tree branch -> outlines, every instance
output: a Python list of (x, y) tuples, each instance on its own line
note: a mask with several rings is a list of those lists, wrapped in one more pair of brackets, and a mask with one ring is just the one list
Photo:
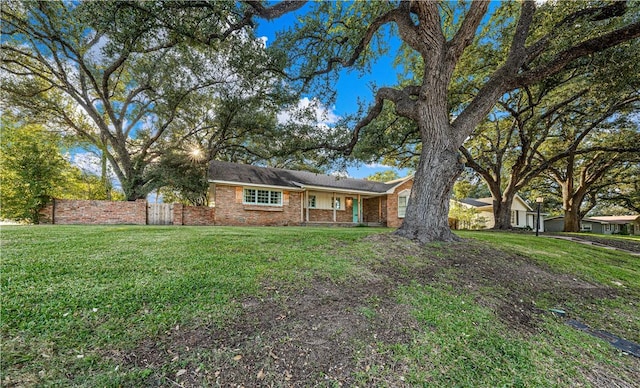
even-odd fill
[[(514, 77), (512, 82), (510, 82), (510, 87), (515, 87), (534, 84), (555, 73), (561, 70), (568, 64), (577, 58), (601, 51), (626, 41), (640, 37), (640, 21), (629, 25), (598, 37), (587, 40), (559, 53), (549, 62), (534, 69), (523, 72)], [(527, 62), (531, 62), (530, 57)]]

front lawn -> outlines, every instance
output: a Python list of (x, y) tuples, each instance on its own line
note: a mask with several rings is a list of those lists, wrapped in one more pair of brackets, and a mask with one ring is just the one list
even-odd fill
[(388, 234), (389, 230), (369, 228), (274, 228), (90, 226), (19, 226), (2, 228), (1, 380), (3, 385), (157, 386), (252, 385), (333, 386), (339, 384), (367, 386), (459, 385), (502, 386), (601, 385), (602, 381), (631, 385), (640, 380), (640, 361), (613, 349), (607, 343), (570, 328), (546, 309), (561, 308), (588, 324), (639, 342), (640, 261), (637, 257), (569, 242), (518, 234), (468, 232), (461, 235), (476, 241), (422, 247)]

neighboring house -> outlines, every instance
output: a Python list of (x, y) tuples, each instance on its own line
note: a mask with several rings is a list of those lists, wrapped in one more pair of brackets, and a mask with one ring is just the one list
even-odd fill
[(358, 179), (345, 178), (303, 171), (298, 171), (214, 161), (209, 164), (210, 206), (215, 207), (215, 225), (291, 225), (318, 224), (372, 224), (399, 228), (404, 217), (413, 181), (412, 176), (385, 183)]
[[(586, 217), (581, 220), (581, 231), (602, 234), (625, 234), (640, 235), (640, 215), (628, 215), (626, 216), (602, 216)], [(564, 228), (564, 216), (558, 216), (552, 218), (547, 221), (548, 231), (558, 232), (562, 232)]]
[[(495, 219), (493, 211), (493, 198), (490, 197), (486, 198), (467, 198), (460, 200), (452, 200), (452, 207), (455, 205), (463, 206), (474, 211), (476, 220), (480, 220), (480, 228), (493, 228), (495, 224)], [(535, 231), (536, 223), (537, 212), (532, 208), (518, 195), (516, 195), (511, 206), (511, 226), (515, 228), (531, 229)], [(544, 214), (541, 212), (539, 230), (542, 233), (545, 229), (545, 225)], [(459, 227), (463, 227), (458, 223), (454, 223)]]

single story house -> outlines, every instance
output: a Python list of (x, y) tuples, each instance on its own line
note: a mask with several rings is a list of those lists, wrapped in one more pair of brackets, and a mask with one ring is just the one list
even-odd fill
[(208, 173), (210, 206), (215, 208), (215, 225), (285, 225), (330, 224), (350, 225), (367, 224), (399, 227), (403, 220), (413, 182), (413, 176), (384, 183), (359, 179), (354, 179), (316, 173), (248, 165), (217, 161), (211, 161)]
[[(622, 234), (640, 235), (640, 215), (626, 215), (624, 216), (602, 216), (586, 217), (581, 220), (580, 229), (583, 232), (589, 232), (601, 234)], [(558, 232), (562, 232), (564, 228), (564, 216), (557, 216), (547, 220), (548, 231)]]
[[(474, 214), (475, 224), (480, 224), (479, 228), (493, 228), (495, 224), (495, 219), (493, 211), (493, 197), (485, 198), (467, 198), (460, 200), (452, 200), (452, 208), (456, 205), (464, 207), (468, 209), (473, 209)], [(518, 195), (516, 195), (511, 206), (511, 226), (515, 228), (530, 229), (535, 230), (537, 213), (527, 202)], [(543, 232), (545, 229), (544, 213), (540, 213), (540, 220), (539, 231)], [(459, 227), (465, 227), (457, 223), (453, 223)]]

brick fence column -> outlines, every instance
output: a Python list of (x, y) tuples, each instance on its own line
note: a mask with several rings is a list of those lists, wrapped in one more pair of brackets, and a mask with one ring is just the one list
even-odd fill
[(135, 201), (136, 205), (135, 218), (134, 223), (140, 225), (146, 225), (148, 221), (147, 218), (147, 200), (145, 199), (138, 199)]
[(184, 208), (183, 204), (179, 203), (174, 203), (173, 206), (173, 225), (183, 225), (183, 208)]

